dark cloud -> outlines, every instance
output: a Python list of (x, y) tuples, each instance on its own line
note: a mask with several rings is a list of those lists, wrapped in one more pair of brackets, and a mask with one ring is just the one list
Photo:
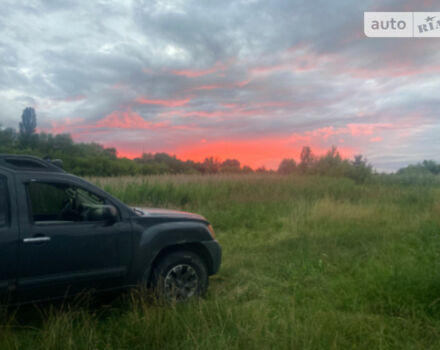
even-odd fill
[[(71, 132), (77, 140), (102, 142), (107, 145), (113, 144), (132, 153), (153, 150), (176, 151), (185, 146), (224, 140), (291, 139), (321, 147), (334, 145), (367, 155), (378, 168), (389, 170), (423, 158), (439, 159), (436, 112), (439, 106), (438, 90), (440, 67), (437, 47), (440, 39), (371, 39), (363, 36), (363, 11), (431, 11), (435, 5), (432, 1), (312, 1), (151, 1), (80, 2), (34, 1), (23, 4), (10, 1), (5, 2), (0, 20), (0, 123), (5, 126), (17, 126), (22, 109), (29, 105), (36, 106), (40, 128), (55, 132), (62, 130)], [(126, 128), (103, 127), (102, 122), (111, 121)], [(137, 131), (132, 125), (142, 125)]]

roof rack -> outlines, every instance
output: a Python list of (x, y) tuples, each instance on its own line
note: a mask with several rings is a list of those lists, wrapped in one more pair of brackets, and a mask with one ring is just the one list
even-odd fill
[(52, 161), (48, 156), (43, 159), (35, 156), (22, 155), (4, 154), (0, 154), (0, 167), (3, 167), (17, 171), (31, 171), (54, 172), (65, 172), (62, 168), (62, 161), (58, 159)]

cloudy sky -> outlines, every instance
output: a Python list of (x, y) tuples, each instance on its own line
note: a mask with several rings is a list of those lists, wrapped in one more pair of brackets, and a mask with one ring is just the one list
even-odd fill
[(0, 123), (5, 127), (17, 127), (23, 109), (31, 105), (37, 110), (38, 130), (54, 133), (70, 133), (77, 142), (98, 142), (108, 147), (116, 147), (120, 156), (136, 157), (143, 152), (168, 152), (184, 159), (202, 160), (207, 156), (238, 159), (245, 164), (275, 168), (282, 158), (298, 158), (302, 145), (309, 145), (315, 153), (321, 154), (334, 144), (346, 158), (363, 153), (378, 170), (388, 171), (425, 159), (440, 160), (440, 92), (440, 39), (366, 38), (363, 32), (363, 11), (439, 11), (434, 0), (373, 0), (355, 1), (351, 0), (207, 1), (198, 0), (122, 1), (1, 1), (0, 32)]

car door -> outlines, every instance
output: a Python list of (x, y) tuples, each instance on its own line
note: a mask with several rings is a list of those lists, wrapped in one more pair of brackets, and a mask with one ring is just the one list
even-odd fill
[(18, 286), (20, 290), (32, 288), (45, 288), (50, 285), (57, 286), (53, 291), (65, 293), (66, 286), (74, 293), (77, 287), (90, 287), (105, 288), (117, 285), (126, 276), (131, 258), (131, 224), (126, 220), (119, 219), (115, 222), (110, 222), (88, 215), (89, 207), (98, 207), (102, 205), (112, 204), (109, 199), (95, 193), (91, 190), (74, 181), (42, 176), (34, 176), (30, 178), (21, 178), (21, 182), (18, 186), (19, 191), (26, 200), (23, 207), (20, 229), (20, 236)]
[(15, 198), (15, 191), (13, 178), (8, 173), (0, 171), (0, 292), (3, 294), (15, 288), (17, 260), (18, 228), (15, 201), (11, 200), (11, 199)]

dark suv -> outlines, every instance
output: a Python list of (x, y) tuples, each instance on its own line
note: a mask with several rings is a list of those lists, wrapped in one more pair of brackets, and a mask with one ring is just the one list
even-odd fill
[(67, 173), (54, 162), (30, 156), (0, 155), (0, 292), (17, 301), (45, 299), (75, 294), (85, 289), (103, 290), (142, 285), (152, 289), (167, 299), (182, 300), (205, 294), (208, 284), (208, 276), (217, 273), (221, 262), (221, 249), (215, 238), (213, 228), (205, 218), (197, 214), (168, 210), (131, 208), (102, 190), (80, 178)]

